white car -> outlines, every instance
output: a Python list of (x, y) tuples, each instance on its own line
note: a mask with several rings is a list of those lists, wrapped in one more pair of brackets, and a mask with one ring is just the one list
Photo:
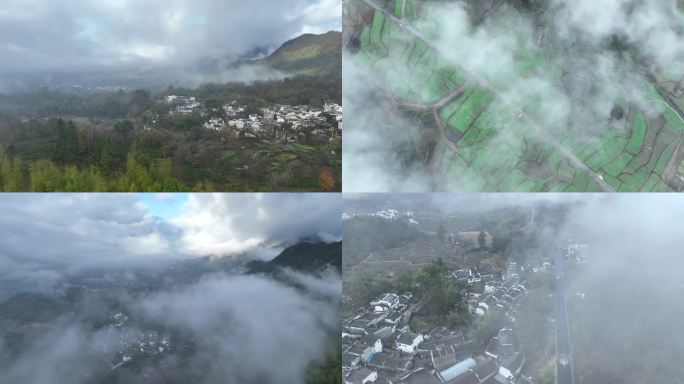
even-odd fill
[(558, 356), (558, 360), (561, 365), (566, 366), (569, 364), (569, 356), (566, 354), (561, 354)]

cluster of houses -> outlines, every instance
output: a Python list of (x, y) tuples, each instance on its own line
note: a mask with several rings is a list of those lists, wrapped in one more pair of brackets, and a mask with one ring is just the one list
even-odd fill
[(516, 302), (521, 296), (527, 293), (525, 286), (521, 281), (520, 274), (521, 269), (516, 262), (510, 262), (506, 266), (501, 278), (497, 278), (497, 276), (489, 271), (483, 271), (476, 269), (463, 269), (452, 272), (449, 276), (463, 285), (472, 286), (475, 284), (479, 284), (483, 285), (483, 290), (478, 289), (473, 292), (466, 291), (464, 299), (468, 306), (470, 312), (479, 316), (484, 316), (491, 310), (495, 308), (503, 310), (507, 312), (513, 310)]
[(412, 330), (409, 325), (411, 314), (421, 309), (421, 303), (414, 301), (411, 293), (400, 294), (387, 293), (372, 301), (368, 307), (354, 317), (343, 322), (343, 379), (345, 384), (364, 384), (368, 383), (389, 384), (519, 384), (531, 383), (520, 374), (526, 359), (519, 348), (515, 333), (515, 302), (526, 292), (513, 262), (504, 274), (496, 274), (475, 269), (465, 269), (449, 273), (449, 277), (466, 287), (484, 286), (484, 293), (479, 289), (472, 289), (478, 293), (466, 293), (463, 298), (473, 313), (483, 317), (495, 307), (502, 309), (506, 315), (498, 334), (490, 340), (484, 349), (468, 336), (468, 329), (451, 329), (444, 327), (421, 330)]
[[(305, 137), (307, 132), (311, 135), (333, 139), (341, 136), (342, 124), (342, 106), (332, 103), (326, 104), (321, 108), (316, 108), (304, 105), (295, 106), (276, 104), (265, 107), (256, 113), (248, 113), (247, 106), (239, 105), (237, 101), (223, 105), (221, 109), (208, 110), (194, 97), (170, 95), (164, 98), (166, 104), (172, 105), (170, 115), (198, 113), (207, 120), (203, 123), (204, 128), (216, 131), (229, 129), (238, 137), (272, 138), (278, 141), (295, 142)], [(334, 121), (330, 121), (328, 116), (332, 116)]]
[[(145, 332), (141, 332), (134, 338), (123, 337), (115, 344), (117, 349), (113, 354), (110, 360), (110, 369), (115, 370), (129, 363), (142, 360), (151, 361), (159, 360), (174, 347), (171, 340), (170, 336), (155, 330), (148, 330)], [(131, 325), (128, 316), (122, 313), (117, 313), (109, 317), (111, 322), (108, 327), (115, 328), (124, 328)], [(110, 346), (105, 344), (95, 346), (99, 349), (106, 351)]]
[[(222, 106), (228, 120), (219, 124), (211, 124), (206, 128), (220, 130), (226, 127), (233, 128), (236, 135), (248, 137), (269, 137), (280, 141), (295, 142), (305, 137), (305, 130), (316, 136), (333, 139), (341, 136), (342, 122), (342, 107), (336, 104), (325, 104), (322, 109), (303, 105), (295, 106), (276, 104), (261, 108), (259, 113), (245, 115), (245, 107), (233, 103)], [(333, 124), (327, 119), (328, 114), (335, 119)]]
[(393, 209), (385, 209), (372, 213), (362, 214), (352, 213), (354, 214), (342, 213), (342, 220), (348, 220), (354, 217), (363, 216), (370, 216), (379, 217), (383, 218), (387, 220), (400, 220), (410, 224), (416, 225), (419, 223), (415, 218), (415, 213), (409, 210), (405, 211), (400, 211)]
[(384, 218), (390, 220), (405, 220), (412, 224), (419, 224), (415, 219), (415, 215), (413, 211), (400, 211), (393, 209), (386, 209), (370, 214), (370, 216), (375, 216)]
[(173, 107), (169, 114), (187, 114), (199, 111), (203, 105), (193, 97), (173, 95), (170, 95), (165, 97), (165, 103), (171, 105)]
[(345, 384), (392, 382), (386, 378), (409, 373), (413, 368), (416, 349), (424, 340), (423, 335), (412, 332), (407, 325), (412, 312), (418, 308), (420, 304), (412, 303), (412, 294), (408, 292), (403, 294), (387, 293), (372, 301), (367, 309), (353, 318), (344, 321), (342, 337), (343, 358), (343, 375)]

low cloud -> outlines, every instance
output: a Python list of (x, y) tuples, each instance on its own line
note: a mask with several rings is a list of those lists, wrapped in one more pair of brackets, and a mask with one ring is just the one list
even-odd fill
[[(312, 276), (288, 270), (275, 277), (267, 275), (239, 275), (232, 263), (197, 261), (193, 258), (211, 255), (227, 257), (245, 253), (258, 258), (272, 258), (279, 249), (301, 240), (341, 240), (341, 196), (337, 194), (295, 194), (190, 194), (188, 199), (157, 195), (143, 197), (137, 194), (5, 194), (0, 202), (0, 281), (0, 383), (55, 384), (116, 383), (256, 382), (270, 384), (305, 382), (312, 366), (335, 357), (339, 347), (339, 309), (341, 294), (341, 276), (333, 270)], [(176, 218), (162, 218), (149, 214), (156, 203), (159, 211)]]
[(48, 288), (59, 284), (61, 274), (75, 273), (90, 269), (158, 266), (193, 257), (212, 256), (229, 256), (242, 253), (250, 253), (259, 258), (272, 258), (281, 248), (303, 240), (336, 241), (341, 239), (341, 198), (336, 194), (192, 194), (178, 217), (165, 219), (151, 215), (136, 194), (5, 194), (0, 201), (0, 229), (4, 234), (0, 239), (0, 280), (27, 283)]
[[(193, 360), (197, 366), (206, 366), (206, 382), (227, 382), (304, 383), (309, 364), (323, 359), (329, 352), (329, 336), (336, 333), (339, 322), (338, 304), (341, 292), (335, 296), (327, 296), (328, 301), (321, 300), (271, 280), (260, 277), (249, 276), (245, 277), (215, 277), (204, 280), (198, 284), (175, 292), (163, 293), (145, 299), (140, 305), (146, 319), (186, 332), (196, 338), (202, 347)], [(305, 282), (309, 288), (320, 291), (342, 290), (339, 278), (329, 276), (327, 281), (311, 277), (301, 277), (299, 282)]]
[[(625, 57), (627, 51), (639, 63), (651, 63), (675, 76), (684, 75), (684, 42), (681, 20), (684, 15), (674, 1), (642, 2), (632, 0), (568, 1), (551, 2), (549, 11), (537, 17), (523, 11), (489, 12), (481, 23), (473, 24), (473, 11), (457, 1), (416, 10), (425, 13), (411, 25), (432, 43), (432, 47), (443, 60), (445, 66), (458, 66), (474, 85), (486, 78), (499, 90), (498, 100), (525, 110), (544, 111), (531, 114), (546, 132), (562, 131), (580, 145), (595, 144), (609, 129), (627, 129), (611, 123), (611, 112), (618, 105), (625, 107), (627, 103), (650, 115), (659, 113), (661, 106), (649, 101), (643, 85), (649, 83), (644, 69)], [(472, 181), (460, 175), (434, 173), (424, 147), (438, 134), (431, 111), (412, 114), (410, 119), (404, 117), (395, 103), (387, 85), (372, 79), (394, 73), (395, 78), (412, 78), (404, 55), (392, 55), (374, 62), (372, 69), (350, 54), (344, 54), (345, 107), (349, 115), (344, 124), (348, 132), (345, 138), (345, 191), (455, 191), (476, 189)], [(537, 141), (530, 129), (526, 134), (513, 124), (501, 123), (501, 129), (484, 144), (493, 147), (502, 143), (515, 147), (521, 144), (521, 135)], [(544, 55), (543, 49), (553, 49), (554, 61), (540, 68), (541, 74), (527, 73), (529, 69), (519, 63), (535, 54)], [(399, 34), (396, 27), (392, 38), (406, 38), (410, 48), (415, 38)], [(500, 119), (507, 119), (508, 108), (499, 107)], [(608, 49), (618, 43), (635, 49)], [(536, 39), (539, 35), (547, 47), (538, 48)], [(559, 68), (563, 69), (562, 76), (550, 75)], [(412, 86), (422, 89), (427, 86), (419, 84)], [(505, 4), (494, 10), (510, 7)]]
[(35, 0), (30, 2), (18, 1), (4, 2), (0, 18), (0, 54), (4, 59), (0, 65), (0, 73), (55, 71), (100, 71), (109, 73), (131, 71), (149, 67), (178, 68), (195, 64), (198, 60), (240, 56), (256, 48), (271, 49), (304, 32), (321, 32), (340, 28), (341, 11), (339, 0), (297, 0), (286, 2), (267, 0), (240, 1), (236, 0), (205, 0), (143, 1), (77, 0), (66, 2), (57, 2), (46, 0)]
[(281, 80), (287, 77), (287, 73), (271, 69), (263, 66), (246, 64), (237, 66), (230, 66), (226, 63), (225, 69), (218, 69), (217, 73), (211, 74), (201, 74), (191, 71), (185, 71), (179, 74), (178, 78), (183, 79), (187, 85), (195, 87), (207, 83), (215, 83), (238, 82), (251, 83), (256, 81), (277, 80)]
[[(300, 275), (291, 271), (290, 276), (304, 286), (304, 291), (264, 277), (215, 275), (206, 277), (194, 284), (137, 297), (119, 296), (120, 304), (129, 318), (136, 319), (136, 325), (98, 328), (86, 319), (107, 317), (107, 308), (82, 304), (77, 311), (77, 318), (67, 315), (51, 323), (47, 331), (34, 333), (21, 347), (17, 356), (0, 351), (0, 367), (5, 381), (32, 384), (75, 384), (95, 382), (180, 383), (198, 379), (206, 383), (233, 382), (258, 382), (268, 384), (305, 382), (310, 365), (323, 361), (333, 353), (339, 326), (339, 302), (341, 295), (341, 281), (339, 275), (331, 274), (320, 278)], [(122, 360), (123, 356), (134, 356), (138, 341), (158, 329), (172, 335), (171, 349), (164, 354), (158, 368), (149, 367), (143, 357), (134, 357), (132, 362), (137, 368), (124, 364), (114, 368), (114, 362)], [(0, 330), (0, 347), (10, 339)]]
[[(639, 383), (676, 381), (681, 373), (681, 357), (684, 353), (684, 332), (679, 322), (684, 313), (684, 305), (677, 298), (684, 294), (684, 284), (680, 272), (684, 266), (680, 251), (684, 245), (684, 240), (678, 230), (684, 210), (681, 194), (621, 194), (585, 199), (570, 212), (560, 233), (560, 240), (571, 239), (588, 244), (588, 262), (579, 266), (569, 275), (568, 293), (571, 307), (570, 315), (573, 325), (572, 334), (577, 366), (576, 372), (583, 375), (587, 381), (598, 382), (608, 377), (617, 382), (631, 381)], [(585, 293), (585, 299), (577, 300), (575, 293)]]
[(372, 73), (360, 65), (345, 53), (343, 62), (344, 66), (343, 87), (343, 104), (348, 113), (345, 113), (345, 139), (343, 143), (343, 191), (348, 192), (417, 191), (429, 191), (433, 183), (432, 178), (424, 167), (411, 163), (411, 159), (415, 160), (421, 154), (425, 153), (420, 144), (420, 137), (423, 133), (415, 124), (388, 113), (383, 108), (382, 99), (388, 97), (388, 93)]
[[(0, 201), (0, 210), (4, 213), (0, 218), (0, 227), (5, 235), (0, 238), (0, 262), (16, 266), (20, 269), (27, 266), (37, 268), (42, 266), (46, 269), (61, 267), (73, 269), (112, 263), (146, 263), (156, 256), (171, 259), (178, 255), (170, 246), (174, 232), (151, 216), (137, 203), (137, 195), (95, 194), (7, 194)], [(4, 276), (13, 272), (14, 268), (3, 269)]]

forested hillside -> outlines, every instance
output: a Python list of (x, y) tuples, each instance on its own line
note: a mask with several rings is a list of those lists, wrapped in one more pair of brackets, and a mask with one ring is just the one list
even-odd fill
[(0, 191), (186, 191), (191, 190), (272, 191), (339, 190), (341, 173), (341, 139), (323, 142), (315, 137), (306, 137), (295, 143), (287, 144), (250, 138), (204, 128), (200, 114), (169, 114), (169, 106), (159, 101), (167, 94), (190, 95), (204, 101), (208, 108), (217, 108), (232, 99), (247, 106), (246, 115), (270, 103), (321, 105), (341, 99), (340, 79), (321, 77), (299, 77), (270, 82), (214, 84), (207, 84), (195, 90), (170, 87), (160, 94), (152, 95), (145, 90), (106, 92), (89, 95), (45, 90), (32, 93), (0, 96), (0, 138)]

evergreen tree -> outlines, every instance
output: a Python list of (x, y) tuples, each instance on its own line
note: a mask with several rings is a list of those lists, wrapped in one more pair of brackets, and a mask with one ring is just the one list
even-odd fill
[(78, 133), (76, 127), (73, 122), (70, 121), (66, 123), (60, 118), (57, 123), (57, 135), (53, 153), (53, 159), (60, 164), (72, 164), (78, 159), (78, 149), (79, 145), (78, 140)]

